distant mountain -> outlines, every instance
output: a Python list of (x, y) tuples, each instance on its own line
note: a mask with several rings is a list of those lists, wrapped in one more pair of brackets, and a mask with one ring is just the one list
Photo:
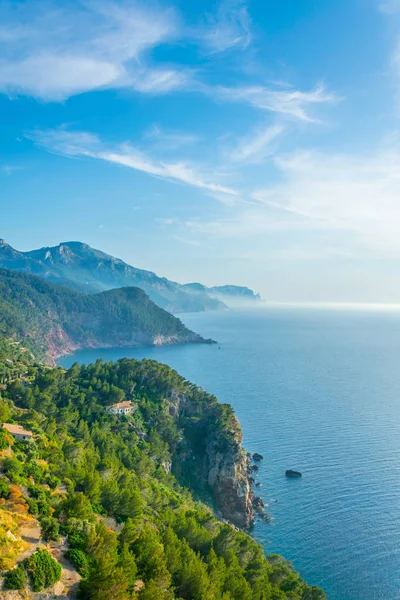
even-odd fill
[(44, 358), (51, 363), (56, 357), (80, 348), (89, 347), (125, 347), (132, 346), (206, 342), (203, 338), (187, 329), (180, 320), (153, 303), (142, 289), (136, 288), (121, 288), (90, 295), (84, 294), (55, 284), (33, 275), (0, 269), (0, 337), (13, 338), (32, 351), (37, 358)]
[(225, 304), (216, 297), (211, 296), (206, 292), (193, 291), (179, 284), (158, 276), (153, 272), (135, 268), (120, 260), (80, 242), (66, 242), (54, 247), (47, 247), (27, 252), (20, 252), (8, 245), (4, 240), (0, 240), (0, 267), (34, 274), (85, 293), (92, 293), (122, 287), (138, 287), (144, 290), (157, 305), (172, 313), (206, 311), (226, 308)]
[(257, 302), (261, 302), (262, 300), (261, 296), (249, 288), (241, 286), (230, 285), (207, 287), (199, 283), (191, 283), (183, 285), (183, 287), (193, 293), (202, 293), (224, 302), (228, 306), (232, 307), (247, 304), (253, 304)]

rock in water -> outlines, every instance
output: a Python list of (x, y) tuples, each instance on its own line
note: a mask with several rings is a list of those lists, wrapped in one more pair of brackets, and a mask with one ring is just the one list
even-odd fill
[(263, 456), (262, 455), (258, 453), (254, 453), (252, 457), (254, 461), (261, 461), (263, 460)]
[(288, 470), (286, 470), (285, 475), (288, 477), (302, 477), (302, 474), (298, 471), (290, 469)]
[(261, 498), (256, 496), (257, 497), (254, 497), (252, 502), (253, 504), (254, 509), (258, 512), (262, 512), (265, 506), (265, 505), (262, 499)]

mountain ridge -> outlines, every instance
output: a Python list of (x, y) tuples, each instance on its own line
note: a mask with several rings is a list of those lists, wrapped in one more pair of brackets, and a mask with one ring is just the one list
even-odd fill
[[(157, 305), (173, 313), (228, 309), (226, 299), (243, 295), (239, 290), (247, 290), (247, 297), (257, 297), (250, 289), (236, 286), (225, 286), (210, 288), (201, 284), (180, 284), (159, 276), (155, 272), (133, 267), (120, 259), (93, 248), (86, 243), (75, 241), (63, 242), (56, 246), (43, 247), (38, 249), (24, 252), (18, 251), (3, 240), (0, 240), (0, 267), (40, 276), (51, 281), (85, 293), (94, 293), (120, 287), (138, 287), (144, 290)], [(225, 292), (230, 287), (231, 295)]]

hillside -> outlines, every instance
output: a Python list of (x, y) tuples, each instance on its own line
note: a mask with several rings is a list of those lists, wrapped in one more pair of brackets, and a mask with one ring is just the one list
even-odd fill
[[(247, 533), (217, 519), (206, 505), (196, 500), (188, 489), (196, 479), (196, 493), (208, 498), (227, 519), (231, 520), (242, 514), (241, 524), (246, 525), (245, 510), (236, 511), (248, 475), (241, 461), (240, 428), (230, 406), (221, 404), (212, 396), (186, 381), (170, 368), (149, 360), (137, 361), (124, 359), (115, 364), (99, 361), (86, 367), (75, 365), (69, 370), (38, 368), (33, 384), (10, 383), (0, 399), (0, 422), (17, 423), (34, 433), (34, 442), (17, 442), (5, 431), (0, 431), (0, 569), (4, 576), (1, 594), (6, 600), (54, 598), (73, 600), (78, 586), (78, 597), (83, 600), (324, 600), (326, 595), (318, 588), (308, 586), (284, 559), (275, 555), (266, 557), (261, 547)], [(132, 401), (134, 413), (126, 417), (111, 416), (106, 410), (107, 405), (123, 399)], [(214, 486), (216, 461), (213, 452), (218, 452), (218, 483)]]
[(113, 347), (205, 342), (202, 338), (185, 327), (180, 320), (154, 304), (142, 290), (137, 288), (122, 288), (91, 295), (87, 295), (46, 281), (37, 276), (0, 269), (0, 335), (19, 341), (33, 352), (37, 358), (45, 358), (50, 361), (58, 356), (83, 347)]
[(79, 242), (66, 242), (54, 247), (48, 247), (28, 252), (19, 252), (7, 244), (4, 240), (0, 240), (0, 267), (37, 275), (54, 282), (88, 293), (93, 293), (115, 288), (128, 287), (138, 287), (144, 290), (157, 305), (172, 313), (201, 311), (222, 309), (227, 307), (221, 301), (202, 292), (193, 294), (181, 285), (159, 276), (152, 272), (133, 267), (121, 260)]

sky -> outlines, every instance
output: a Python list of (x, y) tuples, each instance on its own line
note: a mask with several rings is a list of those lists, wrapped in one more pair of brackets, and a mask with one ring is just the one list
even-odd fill
[(400, 303), (400, 0), (179, 0), (173, 1), (78, 0), (0, 0), (0, 237), (21, 251), (75, 239), (179, 282), (199, 281), (208, 285), (230, 284), (247, 285), (272, 302), (313, 302)]

